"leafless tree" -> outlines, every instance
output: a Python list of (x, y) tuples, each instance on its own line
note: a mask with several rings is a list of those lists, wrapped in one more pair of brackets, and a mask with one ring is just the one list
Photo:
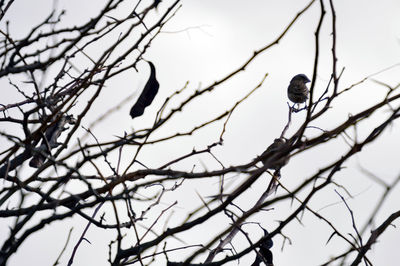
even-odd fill
[[(33, 235), (40, 235), (46, 225), (84, 218), (87, 226), (73, 229), (80, 232), (80, 237), (73, 239), (69, 235), (54, 265), (59, 264), (63, 255), (70, 266), (79, 255), (81, 241), (91, 241), (85, 235), (92, 226), (114, 234), (109, 238), (108, 263), (112, 265), (222, 265), (239, 260), (246, 255), (252, 257), (253, 265), (273, 265), (271, 243), (279, 236), (290, 241), (291, 235), (284, 235), (284, 229), (290, 224), (301, 220), (303, 213), (310, 213), (330, 228), (328, 241), (338, 241), (346, 245), (347, 250), (320, 264), (372, 265), (367, 252), (400, 214), (400, 210), (395, 210), (369, 232), (381, 205), (389, 196), (391, 189), (398, 184), (400, 177), (388, 185), (375, 177), (386, 190), (382, 195), (377, 195), (377, 207), (372, 209), (364, 226), (360, 228), (355, 224), (352, 209), (341, 192), (336, 192), (348, 209), (348, 218), (353, 220), (354, 232), (349, 234), (338, 229), (333, 221), (309, 206), (310, 201), (333, 186), (342, 192), (346, 190), (335, 179), (337, 174), (355, 154), (362, 152), (366, 145), (377, 140), (382, 134), (400, 116), (399, 84), (392, 86), (385, 84), (387, 94), (370, 106), (327, 129), (318, 127), (317, 121), (336, 111), (332, 106), (348, 93), (374, 76), (370, 75), (348, 87), (343, 87), (340, 82), (345, 69), (338, 66), (336, 48), (336, 16), (333, 0), (310, 1), (288, 24), (283, 26), (277, 37), (257, 50), (244, 62), (212, 84), (193, 89), (190, 83), (176, 90), (160, 105), (151, 127), (134, 129), (121, 125), (126, 134), (103, 139), (92, 132), (92, 127), (105, 127), (104, 116), (91, 124), (84, 119), (102, 97), (101, 92), (112, 86), (114, 77), (135, 69), (138, 63), (146, 59), (146, 54), (165, 26), (180, 9), (180, 1), (138, 1), (108, 0), (96, 16), (79, 25), (67, 25), (63, 23), (64, 11), (56, 9), (38, 25), (34, 25), (25, 37), (18, 38), (5, 27), (1, 32), (0, 56), (1, 60), (0, 78), (21, 95), (18, 101), (1, 103), (0, 132), (1, 139), (0, 168), (1, 187), (0, 194), (0, 217), (7, 220), (9, 234), (1, 236), (0, 265), (6, 265), (11, 256), (20, 256), (19, 247)], [(197, 100), (215, 91), (242, 72), (262, 54), (267, 53), (287, 35), (289, 31), (311, 8), (319, 6), (320, 15), (315, 25), (313, 69), (309, 97), (304, 107), (296, 108), (288, 105), (287, 121), (278, 138), (284, 144), (266, 150), (262, 155), (244, 159), (240, 164), (228, 166), (215, 154), (214, 149), (222, 149), (231, 116), (268, 79), (268, 73), (239, 101), (231, 101), (231, 107), (215, 117), (183, 132), (160, 135), (155, 133), (166, 127), (175, 116)], [(313, 148), (333, 141), (341, 135), (348, 144), (347, 149), (323, 167), (313, 168), (313, 174), (302, 178), (303, 182), (294, 189), (288, 189), (280, 170), (291, 163), (290, 158), (300, 156)], [(219, 125), (214, 133), (218, 140), (201, 149), (194, 149), (168, 161), (157, 167), (147, 167), (149, 162), (137, 160), (144, 148), (150, 146), (155, 150), (164, 143), (174, 142), (214, 125)], [(198, 194), (203, 206), (196, 206), (178, 223), (170, 221), (177, 202), (167, 205), (162, 204), (164, 198), (179, 195), (183, 189), (183, 183), (194, 185), (202, 180), (219, 185), (219, 193), (210, 198)], [(315, 87), (319, 70), (320, 46), (320, 35), (323, 27), (331, 27), (331, 76), (322, 93), (317, 94)], [(254, 218), (256, 214), (267, 213), (264, 219), (275, 220), (270, 208), (277, 208), (288, 199), (294, 202), (294, 207), (286, 218), (273, 227), (266, 227)], [(212, 224), (214, 218), (223, 216), (229, 221), (218, 226), (219, 234), (209, 235), (207, 241), (197, 240), (194, 233), (200, 225)], [(181, 167), (181, 163), (208, 154), (218, 166), (200, 170)], [(269, 184), (257, 198), (244, 204), (241, 198), (251, 192), (251, 186), (267, 175)], [(374, 113), (385, 113), (385, 119), (374, 124), (373, 129), (359, 136), (356, 131), (359, 124), (369, 119)], [(118, 104), (104, 107), (106, 115), (118, 111), (121, 106), (133, 104), (134, 93)], [(1, 20), (15, 0), (0, 1)], [(291, 118), (300, 114), (304, 115), (301, 124), (296, 129)], [(119, 10), (130, 6), (128, 16), (117, 16)], [(137, 117), (152, 101), (155, 94), (150, 99), (138, 100), (145, 101)], [(70, 255), (65, 252), (67, 246), (74, 246)], [(187, 96), (177, 104), (176, 98), (183, 94)], [(91, 55), (94, 46), (102, 52)], [(155, 75), (148, 81), (158, 84)], [(158, 71), (155, 63), (152, 71)], [(5, 25), (14, 23), (1, 21)]]

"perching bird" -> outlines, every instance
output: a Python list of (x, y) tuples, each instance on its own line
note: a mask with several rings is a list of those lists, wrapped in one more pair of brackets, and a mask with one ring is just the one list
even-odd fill
[[(51, 149), (58, 147), (60, 143), (57, 142), (57, 140), (63, 131), (67, 129), (65, 126), (67, 124), (74, 124), (76, 121), (72, 115), (65, 115), (60, 117), (58, 121), (56, 122), (46, 130), (40, 145), (37, 149), (49, 156), (51, 155)], [(30, 161), (29, 164), (30, 167), (37, 168), (41, 167), (45, 163), (46, 157), (41, 153), (36, 153)]]
[(156, 72), (155, 67), (152, 62), (148, 61), (150, 68), (150, 76), (144, 88), (137, 101), (133, 106), (130, 111), (130, 116), (133, 118), (140, 116), (144, 113), (145, 108), (151, 104), (157, 93), (159, 88), (159, 84), (156, 78)]
[[(285, 139), (283, 138), (278, 138), (274, 140), (274, 141), (261, 155), (262, 162), (265, 164), (273, 156), (275, 152), (281, 149), (287, 144)], [(272, 163), (267, 169), (278, 170), (288, 163), (289, 158), (287, 157), (283, 157), (285, 158), (279, 158)], [(269, 154), (267, 158), (266, 155)]]
[[(273, 255), (270, 249), (273, 245), (273, 242), (271, 238), (268, 238), (260, 244), (260, 247), (259, 252), (263, 258), (264, 264), (265, 262), (267, 266), (273, 266)], [(266, 238), (269, 234), (268, 231), (264, 229), (264, 235)]]
[(279, 180), (280, 176), (280, 171), (283, 166), (287, 164), (289, 160), (289, 156), (285, 156), (274, 158), (278, 155), (275, 154), (285, 148), (288, 144), (284, 138), (277, 138), (261, 155), (261, 160), (264, 165), (268, 163), (268, 169), (275, 170), (275, 171), (267, 188), (267, 192), (266, 196), (270, 195), (278, 188), (278, 184), (277, 180)]
[[(262, 242), (261, 243), (259, 246), (259, 250), (258, 252), (255, 260), (251, 266), (258, 266), (262, 263), (260, 262), (264, 262), (264, 264), (268, 266), (273, 266), (273, 255), (270, 249), (273, 245), (273, 242), (271, 238), (268, 238)], [(268, 231), (264, 229), (264, 237), (267, 237), (269, 233), (268, 232)]]
[(299, 103), (297, 104), (304, 103), (308, 99), (308, 95), (309, 91), (306, 85), (306, 83), (311, 82), (305, 74), (299, 74), (295, 76), (294, 76), (290, 82), (287, 92), (289, 100), (293, 102), (294, 103)]

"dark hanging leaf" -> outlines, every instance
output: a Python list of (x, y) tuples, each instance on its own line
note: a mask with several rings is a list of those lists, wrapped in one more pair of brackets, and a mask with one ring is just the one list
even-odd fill
[(157, 9), (158, 6), (161, 2), (161, 0), (154, 0), (154, 3), (153, 4), (156, 9)]
[(130, 111), (130, 114), (132, 118), (134, 118), (140, 116), (144, 113), (145, 108), (151, 104), (157, 93), (159, 88), (159, 84), (156, 78), (156, 73), (154, 65), (149, 60), (148, 62), (150, 66), (150, 76), (142, 92), (137, 101), (133, 106)]

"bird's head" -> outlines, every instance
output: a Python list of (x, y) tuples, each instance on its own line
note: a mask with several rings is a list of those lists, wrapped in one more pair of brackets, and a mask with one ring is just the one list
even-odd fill
[(291, 82), (294, 81), (304, 81), (302, 82), (306, 83), (310, 82), (309, 78), (304, 74), (299, 74), (295, 75), (292, 79)]

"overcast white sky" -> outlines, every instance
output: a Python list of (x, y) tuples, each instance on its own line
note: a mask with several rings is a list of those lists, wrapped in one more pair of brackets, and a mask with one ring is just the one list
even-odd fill
[[(155, 113), (166, 97), (189, 81), (191, 90), (205, 86), (233, 71), (246, 61), (253, 52), (274, 40), (292, 19), (309, 1), (233, 0), (185, 0), (177, 13), (154, 42), (145, 57), (156, 65), (160, 91), (153, 105), (148, 108), (143, 116), (132, 122), (128, 114), (130, 106), (125, 106), (93, 131), (101, 140), (108, 140), (132, 128), (150, 126)], [(234, 112), (228, 126), (223, 147), (217, 149), (216, 154), (226, 166), (247, 162), (260, 154), (281, 132), (287, 120), (286, 88), (292, 76), (301, 72), (311, 77), (314, 63), (314, 33), (319, 19), (319, 5), (317, 1), (306, 14), (300, 19), (279, 44), (258, 57), (244, 72), (186, 109), (163, 131), (157, 132), (158, 136), (184, 131), (226, 110), (258, 84), (265, 73), (270, 73), (263, 86)], [(346, 87), (373, 73), (400, 62), (400, 0), (367, 1), (354, 0), (350, 1), (334, 1), (337, 15), (337, 52), (339, 68), (345, 67), (341, 87)], [(400, 126), (396, 124), (375, 143), (366, 147), (364, 151), (351, 160), (337, 176), (336, 181), (346, 186), (354, 198), (348, 200), (360, 227), (383, 189), (360, 173), (357, 164), (362, 165), (389, 183), (400, 174), (398, 154)], [(342, 250), (343, 242), (335, 241), (325, 245), (331, 233), (326, 225), (306, 212), (301, 225), (294, 223), (283, 230), (293, 241), (281, 251), (282, 238), (277, 235), (273, 249), (275, 264), (279, 266), (294, 265), (317, 265)], [(9, 265), (48, 265), (54, 262), (65, 241), (70, 227), (74, 226), (72, 244), (78, 239), (85, 223), (78, 218), (46, 227), (43, 234), (34, 234), (12, 258)], [(282, 171), (282, 181), (289, 188), (293, 188), (318, 169), (333, 161), (339, 153), (348, 149), (341, 137), (332, 142), (294, 158)], [(321, 128), (330, 129), (354, 113), (383, 98), (386, 89), (368, 80), (336, 104), (328, 116), (315, 125)], [(219, 139), (220, 125), (200, 131), (191, 138), (184, 138), (177, 142), (162, 144), (156, 149), (145, 149), (140, 159), (150, 167), (155, 167), (190, 150), (194, 147), (199, 149)], [(85, 121), (87, 125), (105, 111), (104, 106), (115, 104), (135, 90), (141, 90), (149, 74), (148, 65), (142, 62), (138, 65), (139, 73), (132, 71), (114, 79)], [(53, 1), (16, 0), (5, 17), (10, 21), (10, 32), (20, 37), (50, 12)], [(107, 249), (110, 233), (92, 227), (87, 236), (92, 244), (83, 243), (77, 255), (75, 265), (106, 265)], [(398, 249), (400, 221), (395, 221), (396, 228), (389, 228), (369, 253), (369, 257), (375, 265), (396, 266), (400, 260)], [(201, 203), (195, 191), (206, 197), (217, 193), (217, 184), (201, 181), (188, 185), (180, 192), (175, 222)], [(320, 65), (317, 78), (316, 94), (323, 92), (331, 74), (331, 18), (328, 11), (321, 35)], [(84, 22), (103, 6), (98, 0), (84, 1), (58, 1), (59, 8), (67, 8), (67, 23)], [(335, 225), (347, 233), (353, 233), (350, 216), (344, 205), (339, 203), (324, 209), (321, 213), (334, 221)], [(274, 213), (263, 213), (254, 217), (263, 220), (266, 227), (272, 229), (297, 205), (288, 202), (275, 207)], [(310, 205), (316, 210), (340, 201), (332, 186), (319, 195)], [(400, 189), (396, 189), (378, 216), (378, 223), (399, 208)], [(374, 78), (392, 85), (399, 83), (400, 68), (396, 67)], [(208, 224), (197, 230), (194, 237), (200, 239), (221, 229)], [(16, 96), (3, 79), (4, 91), (1, 102), (10, 103)], [(196, 169), (218, 167), (214, 160), (203, 156)], [(257, 200), (251, 196), (264, 191), (256, 185), (242, 202)], [(290, 133), (301, 123), (303, 114), (295, 114)], [(374, 123), (364, 123), (359, 130), (360, 136), (371, 127)], [(254, 254), (241, 260), (239, 265), (250, 265)], [(0, 236), (8, 233), (5, 223), (1, 222)], [(62, 261), (62, 266), (69, 259), (71, 244)], [(380, 121), (385, 114), (373, 116), (372, 121)], [(173, 202), (177, 198), (165, 198), (165, 204)], [(181, 166), (191, 168), (193, 162)], [(162, 11), (168, 2), (159, 6)], [(237, 265), (236, 261), (228, 265)], [(328, 10), (329, 2), (325, 1)]]

